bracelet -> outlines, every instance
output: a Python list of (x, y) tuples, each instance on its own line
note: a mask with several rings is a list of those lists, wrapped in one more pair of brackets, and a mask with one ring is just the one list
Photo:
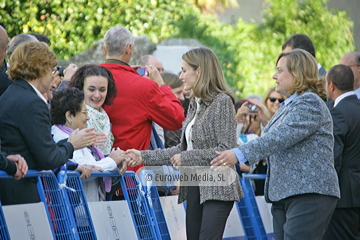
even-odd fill
[(159, 88), (160, 87), (166, 84), (163, 82), (162, 83), (158, 83)]

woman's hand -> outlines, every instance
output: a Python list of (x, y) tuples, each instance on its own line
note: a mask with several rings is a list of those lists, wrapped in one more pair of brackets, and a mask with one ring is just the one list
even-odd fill
[(181, 159), (181, 155), (179, 154), (175, 154), (175, 155), (171, 157), (170, 162), (174, 165), (172, 166), (177, 167), (182, 166)]
[(122, 150), (118, 148), (114, 149), (112, 149), (112, 150), (108, 157), (112, 158), (115, 162), (117, 166), (118, 165), (122, 163), (124, 160), (125, 162), (125, 152)]
[(105, 134), (101, 132), (95, 132), (96, 138), (96, 140), (93, 145), (96, 146), (100, 146), (104, 144), (107, 140), (107, 138), (106, 134)]
[(125, 159), (128, 165), (132, 167), (134, 167), (139, 165), (144, 162), (143, 161), (141, 154), (141, 152), (135, 149), (130, 149), (125, 152), (126, 155)]
[(122, 175), (126, 172), (127, 168), (127, 163), (125, 160), (121, 162), (118, 166), (119, 170), (119, 174)]
[(211, 168), (214, 168), (218, 166), (222, 166), (231, 167), (238, 163), (238, 160), (233, 150), (224, 150), (226, 151), (218, 152), (216, 150), (216, 154), (219, 155), (211, 161)]
[(74, 170), (81, 172), (80, 178), (89, 178), (91, 176), (91, 172), (94, 171), (99, 171), (103, 172), (105, 170), (100, 167), (92, 165), (84, 164), (82, 165), (78, 165), (78, 167)]
[(15, 163), (17, 167), (17, 171), (14, 176), (15, 179), (17, 180), (24, 177), (26, 174), (28, 170), (28, 166), (26, 161), (25, 160), (21, 155), (17, 154), (15, 155), (8, 155), (7, 158)]
[(97, 139), (98, 134), (94, 132), (92, 132), (94, 129), (94, 127), (90, 128), (85, 128), (81, 130), (77, 129), (72, 132), (69, 137), (68, 140), (73, 146), (75, 150), (81, 149), (96, 144), (98, 140)]

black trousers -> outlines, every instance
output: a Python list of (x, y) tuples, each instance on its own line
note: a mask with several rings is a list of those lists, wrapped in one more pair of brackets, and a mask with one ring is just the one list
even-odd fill
[(317, 194), (302, 194), (300, 195), (293, 196), (273, 203), (271, 210), (273, 217), (273, 223), (274, 235), (276, 240), (302, 240), (306, 239), (313, 240), (321, 240), (327, 228), (336, 205), (338, 198), (330, 196)]
[(186, 228), (187, 240), (221, 240), (223, 236), (224, 231), (227, 219), (230, 213), (234, 203), (233, 201), (225, 201), (209, 200), (200, 205), (200, 194), (198, 186), (189, 186), (188, 189), (187, 201), (186, 216)]
[(326, 240), (356, 240), (360, 239), (360, 235), (358, 227), (358, 223), (360, 214), (360, 208), (336, 208), (333, 214), (326, 232), (323, 239)]

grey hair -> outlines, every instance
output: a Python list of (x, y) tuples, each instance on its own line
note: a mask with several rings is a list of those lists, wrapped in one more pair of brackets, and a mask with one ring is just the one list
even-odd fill
[(130, 31), (127, 28), (119, 26), (115, 26), (108, 30), (105, 35), (104, 40), (104, 44), (106, 48), (108, 56), (121, 56), (124, 52), (126, 48), (126, 46), (130, 44), (134, 44), (134, 38)]
[(260, 103), (262, 101), (262, 97), (256, 94), (251, 94), (247, 96), (246, 99), (250, 99), (251, 98), (259, 100)]
[(16, 48), (20, 43), (27, 42), (38, 41), (35, 37), (29, 34), (19, 34), (12, 38), (8, 44), (7, 50), (6, 51), (6, 55), (9, 60), (12, 54)]

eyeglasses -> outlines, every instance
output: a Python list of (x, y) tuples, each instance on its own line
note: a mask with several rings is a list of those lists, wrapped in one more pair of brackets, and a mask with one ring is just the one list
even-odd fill
[(51, 74), (53, 75), (58, 71), (56, 67), (55, 66), (52, 70), (52, 73)]
[(270, 97), (268, 98), (271, 102), (275, 102), (277, 99), (279, 103), (285, 102), (284, 101), (284, 99), (275, 98)]
[(346, 66), (353, 67), (354, 66), (359, 67), (360, 65), (360, 64), (356, 64), (352, 65), (348, 65)]

